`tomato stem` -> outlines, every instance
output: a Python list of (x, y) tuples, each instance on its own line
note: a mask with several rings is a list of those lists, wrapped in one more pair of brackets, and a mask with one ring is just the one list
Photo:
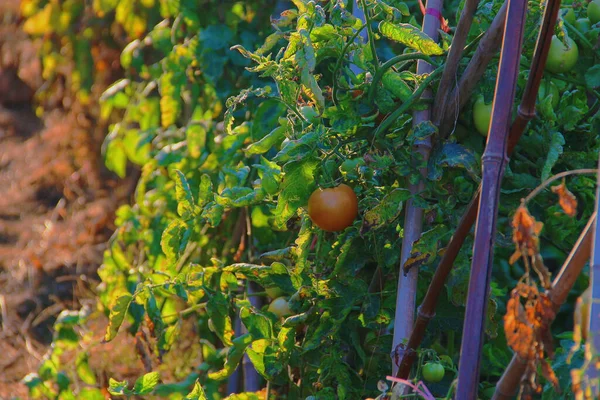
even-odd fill
[(365, 16), (367, 29), (368, 33), (368, 39), (373, 58), (375, 71), (377, 72), (380, 67), (378, 57), (376, 52), (376, 48), (374, 40), (374, 36), (371, 24), (371, 20), (367, 6), (365, 0), (360, 0), (361, 6), (363, 10)]
[(394, 57), (389, 60), (382, 65), (376, 72), (371, 83), (368, 94), (368, 99), (369, 103), (373, 103), (378, 84), (385, 72), (391, 68), (396, 64), (400, 62), (407, 61), (425, 60), (432, 65), (438, 67), (438, 64), (434, 62), (432, 58), (422, 53), (412, 53), (408, 54), (402, 54)]

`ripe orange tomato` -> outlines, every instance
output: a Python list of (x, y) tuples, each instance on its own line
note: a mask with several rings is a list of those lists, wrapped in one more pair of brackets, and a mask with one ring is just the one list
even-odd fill
[(317, 189), (310, 196), (308, 204), (308, 212), (311, 219), (318, 227), (326, 231), (334, 232), (343, 230), (352, 224), (358, 213), (358, 204), (357, 197), (353, 189), (343, 183), (337, 187), (326, 189)]

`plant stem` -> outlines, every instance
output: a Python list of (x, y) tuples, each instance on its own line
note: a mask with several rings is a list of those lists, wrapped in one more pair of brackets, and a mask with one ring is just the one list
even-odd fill
[(377, 71), (379, 67), (379, 63), (374, 40), (374, 35), (372, 30), (371, 21), (367, 6), (365, 0), (360, 0), (361, 6), (363, 10), (365, 17), (368, 34), (368, 38), (374, 62), (374, 66), (376, 71)]
[(399, 62), (417, 60), (424, 60), (433, 65), (438, 66), (430, 57), (424, 54), (420, 53), (411, 53), (405, 54), (398, 55), (392, 58), (383, 64), (376, 72), (373, 78), (368, 94), (368, 100), (371, 105), (374, 99), (378, 84), (385, 72)]
[(333, 79), (332, 100), (337, 109), (338, 106), (338, 99), (337, 94), (338, 90), (337, 79), (337, 74), (341, 65), (341, 63), (350, 46), (354, 43), (355, 40), (363, 29), (364, 29), (366, 25), (362, 25), (353, 35), (343, 48), (342, 53), (338, 58), (335, 66), (333, 72), (334, 81)]
[(417, 89), (411, 97), (383, 120), (376, 130), (373, 135), (374, 139), (375, 139), (381, 134), (387, 131), (387, 130), (391, 125), (394, 122), (411, 107), (413, 106), (416, 101), (420, 98), (423, 93), (427, 88), (431, 82), (441, 74), (443, 67), (439, 67), (428, 75), (421, 83)]
[(545, 181), (537, 187), (523, 200), (523, 204), (526, 204), (534, 198), (538, 194), (553, 182), (567, 176), (575, 175), (594, 174), (598, 174), (598, 169), (578, 169), (576, 170), (572, 170), (563, 172), (555, 175)]

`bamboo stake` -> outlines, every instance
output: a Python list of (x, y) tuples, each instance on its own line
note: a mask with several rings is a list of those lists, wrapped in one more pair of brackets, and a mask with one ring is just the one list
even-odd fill
[[(406, 351), (400, 365), (397, 376), (401, 378), (407, 378), (416, 355), (415, 351), (422, 341), (429, 321), (435, 314), (435, 306), (455, 260), (476, 218), (481, 190), (481, 185), (462, 218), (456, 231), (449, 243), (436, 270), (423, 302), (420, 307), (413, 331), (406, 347)], [(527, 124), (535, 116), (535, 103), (544, 67), (546, 62), (554, 27), (556, 23), (558, 12), (560, 8), (560, 0), (552, 0), (547, 3), (528, 79), (517, 117), (511, 126), (508, 142), (507, 152), (510, 157)], [(482, 40), (488, 40), (485, 36)]]
[(451, 93), (448, 100), (443, 100), (445, 101), (443, 113), (439, 116), (439, 120), (437, 125), (439, 129), (438, 140), (443, 141), (453, 129), (457, 118), (460, 112), (470, 99), (471, 95), (477, 84), (483, 75), (488, 65), (500, 48), (504, 29), (508, 2), (504, 2), (479, 44), (474, 54), (462, 75), (458, 84)]
[(475, 399), (478, 393), (479, 371), (484, 332), (484, 325), (490, 285), (497, 216), (501, 182), (507, 157), (507, 145), (509, 129), (519, 67), (527, 6), (527, 0), (509, 0), (504, 35), (488, 140), (483, 156), (481, 192), (475, 238), (464, 325), (456, 395), (457, 399)]
[[(415, 206), (410, 199), (407, 203), (404, 226), (404, 235), (402, 243), (400, 268), (398, 282), (392, 351), (393, 355), (397, 348), (408, 339), (414, 321), (418, 273), (418, 268), (413, 268), (404, 275), (403, 266), (410, 256), (413, 244), (420, 237), (422, 230), (423, 210)], [(423, 21), (423, 32), (437, 41), (441, 20), (442, 0), (426, 0), (426, 10)], [(420, 155), (424, 161), (428, 161), (432, 145), (431, 138), (429, 137), (416, 143), (414, 151)], [(431, 119), (431, 108), (413, 112), (413, 127)], [(433, 73), (433, 66), (425, 61), (419, 60), (417, 64), (417, 74), (424, 75)], [(410, 194), (417, 195), (424, 190), (424, 183), (422, 179), (418, 184), (409, 186)], [(430, 89), (426, 89), (421, 97), (426, 99), (433, 97)], [(392, 366), (392, 373), (396, 374), (398, 366), (394, 360)], [(424, 180), (428, 172), (425, 167), (421, 172)]]
[[(600, 283), (600, 225), (596, 222), (594, 228), (594, 236), (592, 254), (592, 259), (590, 263), (590, 276), (591, 296), (589, 317), (589, 333), (586, 345), (586, 351), (591, 359), (585, 371), (585, 377), (590, 391), (593, 398), (598, 398), (600, 394), (600, 382), (597, 381), (600, 374), (598, 362), (600, 359), (600, 318), (597, 318), (600, 314)], [(596, 195), (596, 213), (598, 213), (600, 206), (600, 173), (597, 179), (598, 184)]]
[[(552, 287), (547, 293), (552, 303), (554, 311), (557, 311), (567, 298), (568, 294), (590, 257), (593, 235), (593, 228), (595, 224), (596, 216), (595, 212), (589, 220), (558, 274), (554, 280)], [(523, 373), (525, 372), (526, 366), (525, 362), (514, 355), (509, 365), (496, 386), (496, 392), (491, 400), (508, 400), (513, 398), (517, 393)]]
[(434, 112), (433, 119), (434, 124), (438, 127), (443, 114), (448, 96), (455, 83), (459, 64), (473, 20), (474, 15), (480, 0), (466, 0), (465, 4), (460, 17), (449, 52), (443, 74), (439, 84), (433, 108)]

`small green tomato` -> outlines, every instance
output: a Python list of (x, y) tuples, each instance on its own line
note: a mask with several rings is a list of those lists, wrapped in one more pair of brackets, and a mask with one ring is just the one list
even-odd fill
[(280, 318), (285, 317), (292, 315), (292, 312), (289, 306), (287, 299), (284, 297), (278, 297), (272, 301), (268, 308), (268, 311), (274, 314)]

